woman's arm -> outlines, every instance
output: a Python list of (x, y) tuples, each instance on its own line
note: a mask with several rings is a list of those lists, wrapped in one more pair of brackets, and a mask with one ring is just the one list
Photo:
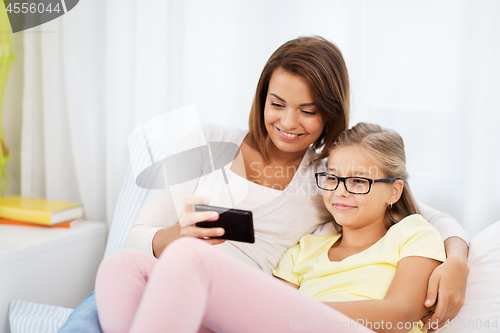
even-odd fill
[(133, 225), (128, 232), (125, 244), (125, 248), (131, 248), (140, 250), (153, 256), (153, 238), (160, 229), (172, 227), (177, 224), (178, 218), (172, 197), (169, 191), (165, 190), (149, 190), (145, 199), (141, 206), (137, 217)]
[[(198, 178), (202, 177), (211, 167), (212, 163), (208, 163), (207, 156), (202, 150), (197, 153), (185, 155), (178, 167), (181, 171), (184, 166), (189, 165), (189, 174), (197, 170), (197, 177), (192, 177), (192, 180), (180, 183), (163, 190), (150, 190), (137, 218), (135, 223), (128, 233), (125, 247), (138, 249), (155, 256), (159, 257), (167, 245), (180, 237), (189, 236), (200, 238), (220, 236), (222, 228), (198, 228), (191, 225), (198, 221), (211, 220), (207, 218), (212, 212), (194, 212), (194, 205), (204, 203), (196, 198), (194, 202), (186, 203), (185, 199), (194, 195), (200, 184)], [(238, 148), (247, 132), (243, 130), (223, 126), (203, 125), (200, 133), (200, 128), (194, 128), (191, 133), (182, 138), (173, 138), (180, 143), (176, 148), (176, 152), (187, 151), (195, 147), (204, 146), (206, 142), (232, 144), (232, 146), (223, 145), (212, 151), (212, 155), (222, 159), (220, 150), (227, 155), (233, 150)], [(218, 244), (224, 241), (211, 239), (206, 242), (213, 244)], [(171, 179), (170, 171), (167, 171), (167, 179)], [(177, 177), (175, 169), (172, 176)]]
[(447, 213), (441, 212), (422, 203), (418, 201), (418, 207), (423, 217), (438, 230), (443, 240), (445, 240), (451, 237), (456, 237), (461, 238), (468, 247), (470, 241), (469, 237), (467, 233), (457, 220), (452, 217)]
[(412, 257), (404, 257), (400, 262), (393, 280), (383, 300), (374, 300), (343, 302), (326, 302), (326, 304), (355, 320), (363, 321), (365, 325), (369, 322), (376, 327), (378, 332), (409, 332), (408, 328), (409, 324), (405, 327), (405, 323), (417, 323), (429, 310), (423, 306), (426, 295), (427, 283), (433, 270), (441, 263), (437, 260), (421, 257)]
[(468, 250), (468, 246), (461, 238), (455, 237), (451, 237), (444, 241), (447, 258), (445, 262), (434, 270), (430, 278), (426, 297), (425, 306), (430, 307), (437, 301), (436, 307), (434, 313), (421, 318), (425, 325), (423, 329), (428, 329), (430, 324), (433, 323), (433, 327), (442, 325), (456, 316), (464, 304), (466, 285), (469, 272), (469, 268), (467, 264)]
[[(190, 225), (199, 221), (208, 220), (214, 220), (218, 218), (217, 213), (213, 217), (214, 212), (194, 212), (194, 205), (199, 204), (205, 204), (208, 200), (205, 198), (190, 196), (185, 199), (183, 211), (179, 220), (170, 194), (168, 190), (150, 190), (135, 223), (129, 231), (127, 237), (125, 247), (138, 249), (155, 256), (159, 257), (163, 251), (170, 243), (179, 238), (185, 236), (190, 236), (199, 238), (219, 236), (223, 234), (223, 229), (219, 228), (200, 228)], [(218, 244), (223, 242), (223, 240), (216, 239), (206, 240), (212, 244)]]
[(444, 264), (440, 266), (433, 272), (429, 281), (425, 306), (431, 306), (436, 302), (436, 308), (434, 314), (423, 317), (422, 320), (428, 328), (429, 322), (440, 325), (455, 317), (463, 305), (465, 297), (466, 286), (469, 270), (467, 263), (469, 238), (466, 232), (457, 221), (447, 214), (440, 212), (421, 203), (418, 203), (420, 209), (423, 217), (437, 228), (444, 240), (447, 259)]
[(219, 218), (218, 212), (210, 211), (195, 212), (195, 205), (206, 205), (210, 202), (208, 198), (193, 196), (185, 198), (183, 211), (177, 225), (171, 227), (158, 230), (153, 239), (152, 243), (153, 251), (153, 255), (158, 258), (166, 247), (172, 242), (178, 238), (188, 236), (202, 239), (213, 245), (220, 244), (225, 241), (221, 239), (207, 239), (205, 238), (220, 236), (224, 234), (224, 228), (202, 228), (194, 226), (195, 222), (206, 221), (213, 221)]

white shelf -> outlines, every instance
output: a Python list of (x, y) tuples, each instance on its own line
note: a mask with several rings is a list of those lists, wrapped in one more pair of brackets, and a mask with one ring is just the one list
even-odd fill
[(79, 224), (70, 228), (52, 228), (32, 226), (0, 225), (0, 265), (31, 255), (44, 252), (73, 242), (103, 234), (106, 228), (105, 223), (92, 221), (84, 221)]
[(8, 317), (8, 303), (12, 300), (22, 300), (45, 304), (74, 308), (94, 289), (95, 275), (98, 267), (103, 257), (107, 234), (106, 224), (102, 222), (84, 221), (72, 228), (51, 228), (43, 227), (0, 225), (0, 332), (9, 332)]

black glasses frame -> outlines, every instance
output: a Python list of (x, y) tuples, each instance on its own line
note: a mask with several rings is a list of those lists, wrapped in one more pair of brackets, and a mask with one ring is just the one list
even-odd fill
[[(400, 179), (398, 178), (390, 178), (372, 179), (364, 177), (340, 177), (330, 173), (324, 172), (319, 172), (315, 174), (316, 182), (316, 184), (320, 189), (328, 191), (335, 191), (338, 187), (341, 182), (344, 184), (344, 189), (345, 187), (346, 191), (352, 194), (367, 194), (370, 192), (372, 184), (377, 183), (390, 183)], [(352, 192), (347, 189), (346, 182), (347, 179), (360, 179), (367, 180), (369, 183), (369, 187), (367, 192), (360, 193)], [(335, 177), (338, 179), (337, 185), (336, 187), (332, 189), (328, 189), (324, 188), (319, 185), (319, 176), (327, 176), (327, 175)]]

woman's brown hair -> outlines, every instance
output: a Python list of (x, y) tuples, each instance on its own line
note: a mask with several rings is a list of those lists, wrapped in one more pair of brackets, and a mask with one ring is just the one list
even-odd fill
[(266, 160), (269, 158), (266, 148), (266, 140), (268, 135), (264, 121), (264, 109), (268, 92), (269, 82), (273, 73), (278, 67), (290, 73), (304, 77), (310, 84), (313, 91), (318, 112), (325, 126), (321, 135), (311, 147), (319, 152), (311, 162), (315, 162), (326, 157), (328, 153), (327, 149), (321, 149), (329, 146), (341, 132), (348, 128), (349, 118), (349, 82), (347, 69), (340, 50), (333, 44), (324, 38), (317, 36), (301, 37), (288, 41), (277, 49), (271, 56), (264, 67), (258, 83), (249, 119), (249, 138)]
[(409, 215), (420, 213), (409, 186), (408, 181), (409, 175), (406, 170), (406, 158), (404, 144), (402, 137), (395, 131), (383, 128), (379, 125), (360, 122), (350, 129), (345, 131), (339, 135), (330, 148), (329, 152), (337, 148), (357, 145), (363, 148), (367, 153), (378, 165), (387, 178), (397, 178), (403, 181), (404, 185), (400, 199), (395, 203), (386, 209), (385, 222), (386, 229)]

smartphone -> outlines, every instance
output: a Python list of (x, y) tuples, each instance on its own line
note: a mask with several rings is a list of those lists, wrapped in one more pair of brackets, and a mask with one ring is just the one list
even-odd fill
[(196, 223), (196, 226), (205, 228), (222, 227), (225, 231), (224, 235), (212, 238), (230, 240), (251, 243), (255, 242), (252, 212), (246, 210), (230, 209), (221, 207), (205, 205), (195, 205), (195, 211), (215, 211), (219, 213), (219, 219), (215, 221), (204, 221)]

